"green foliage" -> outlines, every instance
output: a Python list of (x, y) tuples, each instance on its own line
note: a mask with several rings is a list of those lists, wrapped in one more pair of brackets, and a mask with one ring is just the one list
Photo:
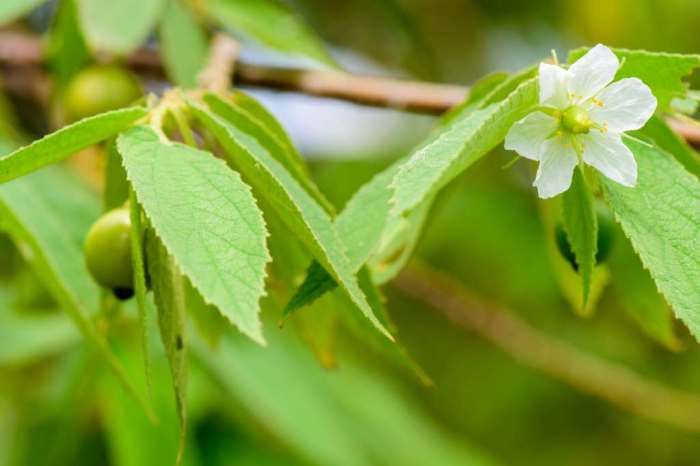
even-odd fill
[[(51, 68), (55, 75), (60, 88), (64, 88), (70, 80), (90, 59), (90, 54), (80, 29), (78, 22), (76, 0), (64, 0), (59, 3), (49, 32), (48, 43), (46, 53)], [(63, 52), (70, 49), (70, 53)]]
[(208, 130), (212, 132), (224, 148), (232, 164), (236, 166), (256, 190), (276, 211), (289, 228), (294, 232), (309, 251), (333, 277), (365, 316), (380, 330), (391, 338), (387, 331), (377, 319), (357, 283), (354, 272), (345, 255), (343, 247), (331, 219), (323, 209), (264, 147), (254, 138), (235, 127), (219, 116), (193, 105), (191, 109), (195, 115)]
[(111, 137), (146, 115), (146, 109), (139, 107), (133, 107), (109, 112), (85, 119), (65, 127), (13, 152), (0, 160), (0, 184), (30, 173), (45, 166), (59, 161), (81, 150)]
[(265, 266), (270, 259), (265, 244), (266, 232), (262, 216), (249, 189), (235, 172), (210, 154), (181, 144), (164, 142), (154, 130), (145, 126), (137, 126), (122, 134), (118, 140), (118, 148), (137, 198), (156, 233), (173, 256), (182, 271), (202, 294), (207, 302), (214, 304), (240, 330), (258, 342), (264, 342), (258, 315), (258, 301), (264, 293)]
[[(650, 52), (638, 50), (612, 49), (622, 62), (622, 66), (616, 75), (616, 79), (631, 77), (636, 77), (642, 80), (652, 91), (658, 101), (658, 107), (663, 110), (669, 110), (672, 99), (685, 97), (687, 92), (687, 86), (682, 79), (689, 76), (694, 69), (700, 67), (700, 55), (678, 54), (658, 52)], [(589, 51), (586, 47), (570, 51), (568, 63), (572, 63)]]
[(207, 54), (207, 42), (205, 33), (192, 15), (185, 7), (180, 0), (166, 0), (167, 4), (159, 28), (159, 33), (162, 56), (167, 73), (172, 82), (184, 88), (191, 88), (197, 85), (197, 77), (206, 62)]
[(632, 189), (621, 186), (602, 177), (600, 179), (606, 199), (644, 265), (649, 271), (660, 291), (666, 298), (677, 316), (685, 323), (696, 338), (700, 338), (700, 297), (697, 286), (700, 249), (696, 248), (697, 230), (700, 226), (700, 182), (669, 155), (657, 148), (640, 141), (627, 139), (626, 144), (636, 156), (639, 171), (637, 186)]
[(121, 0), (117, 2), (110, 0), (77, 0), (81, 27), (91, 48), (95, 51), (104, 51), (121, 55), (125, 55), (140, 46), (153, 29), (164, 6), (164, 0)]
[(335, 66), (335, 62), (325, 50), (321, 41), (296, 15), (273, 0), (208, 0), (207, 6), (210, 19), (233, 31), (241, 33), (269, 47), (290, 53), (302, 55), (331, 66)]
[(593, 198), (581, 169), (575, 169), (571, 187), (564, 193), (562, 202), (563, 212), (562, 219), (569, 243), (574, 253), (579, 272), (581, 276), (583, 294), (582, 307), (586, 306), (590, 290), (593, 271), (595, 266), (598, 243), (598, 225)]
[(4, 0), (0, 5), (0, 24), (8, 23), (24, 15), (43, 2), (45, 0)]

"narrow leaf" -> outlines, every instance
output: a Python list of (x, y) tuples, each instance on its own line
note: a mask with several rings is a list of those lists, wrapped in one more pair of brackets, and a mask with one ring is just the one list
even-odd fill
[(126, 177), (126, 173), (116, 146), (116, 139), (112, 139), (106, 146), (105, 151), (104, 186), (102, 196), (103, 210), (108, 211), (121, 206), (128, 201), (130, 188)]
[(240, 176), (211, 154), (185, 145), (163, 141), (153, 129), (145, 126), (137, 126), (122, 134), (116, 142), (137, 198), (150, 222), (167, 249), (175, 258), (182, 271), (200, 292), (207, 302), (214, 305), (240, 330), (258, 342), (263, 342), (259, 317), (259, 300), (264, 294), (265, 267), (270, 258), (266, 246), (266, 231), (263, 219), (248, 186), (242, 182)]
[(656, 147), (628, 137), (625, 142), (635, 156), (638, 166), (638, 180), (635, 188), (627, 188), (604, 177), (599, 177), (606, 199), (638, 255), (677, 316), (685, 323), (696, 338), (700, 338), (700, 252), (700, 181), (688, 172), (671, 156)]
[(197, 76), (206, 63), (208, 50), (206, 36), (202, 28), (196, 21), (192, 12), (187, 10), (180, 0), (168, 0), (159, 30), (161, 54), (168, 77), (177, 85), (186, 88), (194, 88), (197, 84)]
[(178, 464), (180, 463), (185, 442), (187, 422), (186, 397), (187, 379), (187, 348), (185, 338), (186, 316), (186, 306), (184, 280), (174, 260), (152, 230), (148, 230), (146, 240), (149, 274), (154, 294), (154, 298), (158, 314), (158, 321), (161, 337), (170, 366), (180, 426), (180, 446), (178, 450)]
[(323, 209), (282, 165), (254, 138), (230, 124), (220, 117), (193, 104), (191, 108), (194, 114), (206, 128), (210, 130), (223, 146), (230, 160), (246, 177), (256, 189), (259, 194), (265, 198), (310, 252), (333, 277), (366, 317), (381, 331), (391, 338), (386, 330), (377, 319), (357, 283), (353, 270), (344, 253), (344, 248), (338, 236), (331, 219)]
[(400, 168), (393, 181), (395, 192), (392, 202), (397, 215), (410, 211), (434, 195), (448, 183), (502, 141), (506, 133), (513, 123), (523, 117), (537, 102), (537, 82), (529, 79), (513, 91), (505, 100), (471, 112), (444, 128), (442, 132), (430, 137), (427, 143), (414, 152)]
[(590, 290), (597, 249), (597, 241), (598, 229), (596, 213), (592, 195), (580, 168), (575, 170), (571, 186), (563, 195), (562, 203), (563, 213), (562, 217), (564, 229), (575, 258), (582, 281), (582, 289), (583, 293), (582, 308), (586, 307)]
[[(64, 88), (72, 77), (76, 73), (91, 59), (90, 54), (79, 27), (77, 13), (76, 0), (64, 0), (59, 3), (48, 34), (48, 41), (46, 53), (48, 61), (60, 89)], [(70, 53), (64, 52), (70, 49)]]
[(208, 3), (209, 15), (212, 20), (233, 31), (242, 33), (262, 44), (281, 51), (305, 56), (325, 64), (336, 66), (334, 61), (326, 51), (321, 41), (312, 30), (305, 25), (300, 18), (274, 0), (210, 0)]
[(38, 170), (45, 166), (59, 161), (71, 155), (80, 150), (107, 139), (115, 135), (138, 119), (146, 115), (146, 109), (139, 107), (134, 107), (109, 112), (81, 120), (46, 136), (0, 159), (0, 184)]
[(156, 24), (164, 6), (164, 0), (78, 0), (78, 6), (82, 29), (92, 49), (98, 51), (105, 51), (125, 55), (142, 45)]

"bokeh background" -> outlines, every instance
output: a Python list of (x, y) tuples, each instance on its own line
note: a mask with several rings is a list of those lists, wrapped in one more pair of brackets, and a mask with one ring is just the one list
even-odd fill
[[(280, 310), (269, 302), (268, 349), (259, 349), (234, 336), (221, 342), (218, 349), (203, 347), (193, 352), (190, 398), (190, 427), (186, 463), (196, 465), (408, 464), (425, 465), (481, 464), (568, 466), (601, 465), (694, 466), (700, 457), (700, 434), (640, 417), (521, 363), (518, 359), (390, 285), (386, 285), (387, 307), (408, 352), (433, 380), (434, 387), (426, 387), (409, 371), (399, 368), (344, 330), (333, 336), (333, 368), (324, 369), (293, 322), (281, 329), (275, 325)], [(569, 49), (601, 42), (609, 46), (686, 53), (700, 52), (700, 2), (693, 0), (475, 0), (295, 0), (287, 2), (326, 40), (334, 57), (350, 71), (468, 85), (491, 71), (516, 71), (556, 52), (564, 60)], [(592, 315), (583, 318), (575, 312), (559, 286), (547, 239), (550, 227), (543, 223), (530, 182), (531, 172), (524, 162), (504, 170), (512, 156), (498, 149), (450, 185), (436, 200), (417, 249), (416, 258), (453, 277), (478, 298), (506, 307), (533, 326), (597, 358), (618, 364), (666, 385), (700, 394), (700, 350), (680, 325), (676, 328), (680, 344), (672, 348), (648, 337), (626, 311), (617, 289), (625, 284), (625, 276), (613, 276)], [(162, 415), (160, 427), (153, 428), (116, 382), (103, 372), (65, 320), (51, 313), (40, 330), (0, 324), (0, 464), (169, 465), (177, 442), (177, 427), (164, 360), (157, 368), (155, 399)], [(437, 119), (289, 93), (250, 88), (283, 123), (310, 163), (318, 185), (339, 208), (375, 173), (406, 153), (430, 132)], [(51, 302), (6, 238), (0, 238), (4, 286), (0, 288), (0, 302), (7, 310), (19, 299), (31, 299), (35, 307), (50, 307)], [(135, 373), (140, 369), (134, 333), (127, 324), (114, 343)], [(248, 44), (242, 56), (251, 62), (298, 65), (305, 63)], [(40, 31), (50, 13), (51, 4), (33, 13), (21, 26)], [(28, 339), (52, 342), (39, 356), (17, 357)], [(66, 189), (80, 190), (76, 196), (95, 196), (66, 179)], [(624, 248), (624, 238), (613, 247)]]

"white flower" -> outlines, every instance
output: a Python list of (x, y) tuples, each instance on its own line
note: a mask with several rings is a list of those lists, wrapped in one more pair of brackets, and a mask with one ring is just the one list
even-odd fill
[(539, 69), (539, 97), (540, 105), (537, 110), (514, 124), (505, 138), (505, 148), (517, 151), (521, 156), (540, 162), (534, 183), (541, 198), (549, 198), (567, 190), (570, 186), (574, 168), (581, 162), (592, 166), (614, 181), (630, 187), (636, 185), (637, 167), (633, 154), (621, 140), (622, 132), (640, 129), (654, 113), (657, 103), (649, 88), (637, 78), (626, 78), (611, 84), (620, 65), (615, 53), (599, 43), (567, 69), (554, 65), (541, 63)]

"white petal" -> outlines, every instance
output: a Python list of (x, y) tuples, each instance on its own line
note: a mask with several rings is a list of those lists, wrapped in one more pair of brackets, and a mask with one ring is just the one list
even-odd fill
[(554, 118), (541, 112), (535, 112), (528, 115), (514, 124), (509, 131), (506, 136), (504, 144), (505, 149), (517, 151), (521, 156), (534, 160), (539, 160), (539, 156), (542, 144), (545, 140), (551, 136), (558, 126), (558, 121)]
[(594, 167), (607, 177), (625, 186), (632, 187), (636, 184), (637, 174), (637, 165), (632, 153), (622, 141), (620, 134), (612, 133), (602, 133), (599, 131), (593, 130), (582, 138), (584, 148), (583, 153), (583, 158), (584, 162)]
[(533, 185), (537, 187), (539, 197), (544, 199), (552, 197), (565, 191), (570, 187), (574, 168), (575, 168), (578, 162), (575, 150), (567, 137), (560, 136), (548, 140), (543, 144), (541, 158), (536, 177)]
[(568, 95), (568, 83), (570, 75), (569, 71), (564, 69), (559, 66), (545, 63), (539, 64), (539, 100), (541, 105), (550, 105), (559, 109), (564, 109), (569, 106)]
[(594, 96), (613, 80), (619, 67), (619, 61), (613, 52), (608, 48), (600, 44), (598, 44), (590, 50), (570, 67), (571, 78), (569, 82), (569, 91), (573, 96), (574, 100), (580, 102)]
[(610, 131), (618, 133), (641, 128), (653, 114), (656, 108), (657, 102), (650, 90), (643, 82), (636, 78), (627, 78), (616, 82), (605, 88), (595, 98), (590, 110), (589, 115), (593, 121), (607, 127)]

